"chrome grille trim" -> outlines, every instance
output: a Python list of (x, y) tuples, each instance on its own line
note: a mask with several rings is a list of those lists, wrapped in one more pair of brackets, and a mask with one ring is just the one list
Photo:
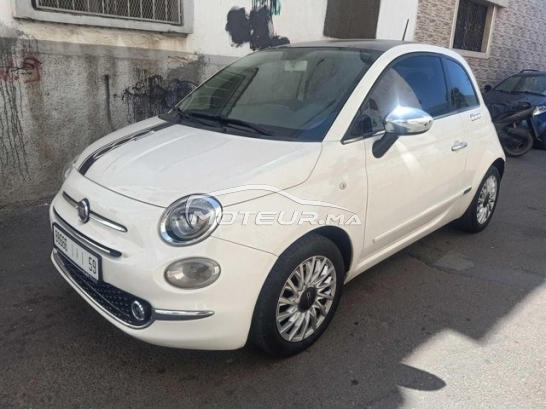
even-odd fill
[(105, 246), (87, 237), (81, 233), (76, 230), (63, 219), (58, 213), (54, 207), (53, 209), (54, 214), (60, 224), (71, 234), (92, 248), (97, 250), (102, 253), (114, 257), (121, 257), (122, 253), (118, 251)]
[[(108, 227), (113, 229), (125, 233), (129, 230), (124, 226), (118, 223), (112, 221), (96, 213), (91, 210), (89, 213), (89, 218), (94, 220)], [(67, 194), (67, 193), (63, 191), (62, 196), (72, 207), (77, 208), (78, 202)]]

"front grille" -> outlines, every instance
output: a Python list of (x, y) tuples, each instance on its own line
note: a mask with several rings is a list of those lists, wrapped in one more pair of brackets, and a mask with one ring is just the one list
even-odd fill
[[(123, 322), (130, 325), (138, 327), (144, 327), (150, 322), (152, 309), (149, 303), (137, 297), (103, 281), (99, 282), (95, 281), (84, 273), (70, 260), (60, 252), (57, 252), (58, 257), (68, 273), (75, 283), (88, 295), (112, 315)], [(138, 320), (132, 315), (131, 306), (134, 301), (138, 301), (144, 307), (145, 315), (143, 320)]]

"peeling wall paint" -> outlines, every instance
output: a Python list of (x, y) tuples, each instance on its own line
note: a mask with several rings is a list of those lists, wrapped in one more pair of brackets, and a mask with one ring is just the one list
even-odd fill
[(25, 38), (21, 33), (6, 27), (1, 27), (14, 37), (0, 36), (0, 176), (5, 177), (8, 170), (15, 170), (24, 180), (30, 177), (27, 160), (27, 148), (24, 138), (24, 131), (22, 123), (23, 112), (22, 101), (23, 87), (31, 84), (40, 81), (40, 69), (41, 63), (38, 57), (38, 50), (37, 43), (31, 39)]

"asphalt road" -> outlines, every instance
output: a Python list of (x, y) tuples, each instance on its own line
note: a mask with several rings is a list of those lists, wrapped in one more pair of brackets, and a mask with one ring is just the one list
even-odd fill
[(508, 161), (497, 213), (486, 231), (477, 235), (464, 234), (448, 226), (379, 265), (347, 285), (337, 314), (323, 338), (305, 353), (287, 360), (272, 359), (250, 345), (239, 351), (217, 352), (175, 350), (149, 345), (126, 336), (95, 313), (56, 272), (49, 260), (51, 244), (46, 205), (16, 210), (0, 210), (0, 407), (78, 407), (233, 408), (280, 407), (293, 408), (322, 407), (427, 408), (512, 407), (531, 408), (546, 407), (546, 224), (546, 152), (534, 151), (524, 157)]

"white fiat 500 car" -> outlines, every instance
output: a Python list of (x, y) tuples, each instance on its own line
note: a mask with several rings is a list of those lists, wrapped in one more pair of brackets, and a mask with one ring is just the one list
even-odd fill
[(454, 220), (466, 231), (479, 232), (489, 224), (495, 208), (506, 160), (469, 65), (458, 54), (442, 48), (412, 43), (364, 41), (329, 41), (285, 46), (255, 53), (237, 61), (212, 77), (166, 114), (123, 128), (95, 142), (64, 169), (65, 182), (51, 204), (50, 213), (54, 242), (53, 263), (70, 285), (104, 318), (131, 336), (155, 344), (180, 348), (209, 349), (237, 349), (250, 340), (271, 354), (287, 356), (300, 352), (317, 340), (329, 325), (340, 299), (343, 284), (418, 239)]

